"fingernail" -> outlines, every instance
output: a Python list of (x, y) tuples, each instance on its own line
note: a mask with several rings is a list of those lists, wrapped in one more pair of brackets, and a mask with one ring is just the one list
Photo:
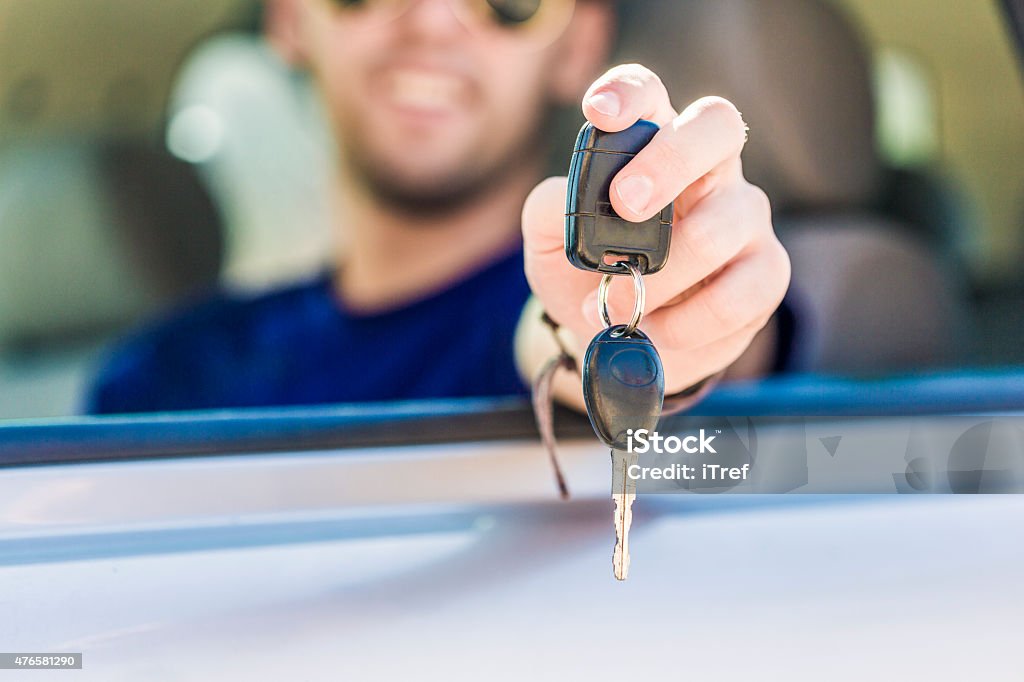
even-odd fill
[(621, 111), (621, 103), (619, 97), (613, 92), (600, 92), (589, 98), (588, 102), (591, 107), (602, 114), (611, 117), (615, 117), (619, 115)]
[(622, 203), (634, 214), (640, 215), (645, 212), (652, 198), (654, 186), (651, 179), (643, 175), (629, 176), (617, 183), (617, 192)]

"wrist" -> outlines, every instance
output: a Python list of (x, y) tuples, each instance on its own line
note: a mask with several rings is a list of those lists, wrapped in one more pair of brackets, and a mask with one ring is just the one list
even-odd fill
[(569, 330), (554, 323), (550, 325), (545, 322), (546, 314), (543, 306), (536, 297), (531, 296), (524, 308), (517, 327), (514, 346), (516, 363), (521, 379), (528, 385), (532, 385), (540, 372), (551, 359), (563, 354), (569, 356), (575, 364), (577, 371), (558, 373), (553, 382), (553, 394), (558, 402), (577, 411), (586, 412), (578, 366), (577, 342)]

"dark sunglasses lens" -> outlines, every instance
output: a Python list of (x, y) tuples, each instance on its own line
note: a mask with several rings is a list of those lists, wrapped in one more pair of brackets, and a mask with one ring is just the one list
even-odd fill
[(408, 7), (410, 0), (331, 0), (335, 8), (344, 15), (354, 17), (359, 17), (361, 21), (367, 21), (374, 25), (386, 23), (398, 17)]
[(524, 25), (536, 16), (544, 0), (487, 0), (493, 19), (498, 25), (513, 27)]

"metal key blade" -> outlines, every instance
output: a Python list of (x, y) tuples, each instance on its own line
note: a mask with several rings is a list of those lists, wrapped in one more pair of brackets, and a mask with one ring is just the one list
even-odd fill
[(614, 520), (616, 541), (613, 556), (613, 569), (616, 580), (625, 581), (628, 576), (630, 560), (629, 545), (629, 532), (632, 520), (632, 506), (636, 497), (636, 481), (628, 477), (628, 468), (638, 462), (638, 455), (625, 450), (613, 449), (611, 453), (613, 471), (612, 480), (612, 496), (615, 507)]

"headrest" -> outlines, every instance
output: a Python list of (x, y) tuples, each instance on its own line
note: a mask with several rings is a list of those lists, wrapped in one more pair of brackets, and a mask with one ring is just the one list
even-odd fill
[(623, 4), (623, 18), (617, 62), (640, 62), (660, 74), (678, 108), (704, 95), (720, 95), (736, 103), (750, 128), (750, 139), (743, 158), (747, 177), (767, 191), (776, 210), (819, 208), (849, 208), (871, 202), (882, 172), (875, 153), (874, 108), (869, 57), (856, 31), (831, 3), (820, 0), (688, 0), (680, 3), (657, 0), (633, 0)]
[(97, 149), (87, 145), (52, 144), (47, 146), (18, 148), (5, 152), (0, 163), (0, 294), (0, 348), (33, 344), (90, 333), (127, 321), (153, 304), (152, 292), (137, 284), (139, 279), (120, 255), (114, 212), (104, 193)]
[(59, 342), (110, 330), (154, 309), (211, 285), (216, 279), (222, 255), (219, 217), (191, 167), (160, 151), (136, 145), (62, 141), (44, 145), (25, 145), (6, 150), (0, 159), (0, 310), (0, 348)]

